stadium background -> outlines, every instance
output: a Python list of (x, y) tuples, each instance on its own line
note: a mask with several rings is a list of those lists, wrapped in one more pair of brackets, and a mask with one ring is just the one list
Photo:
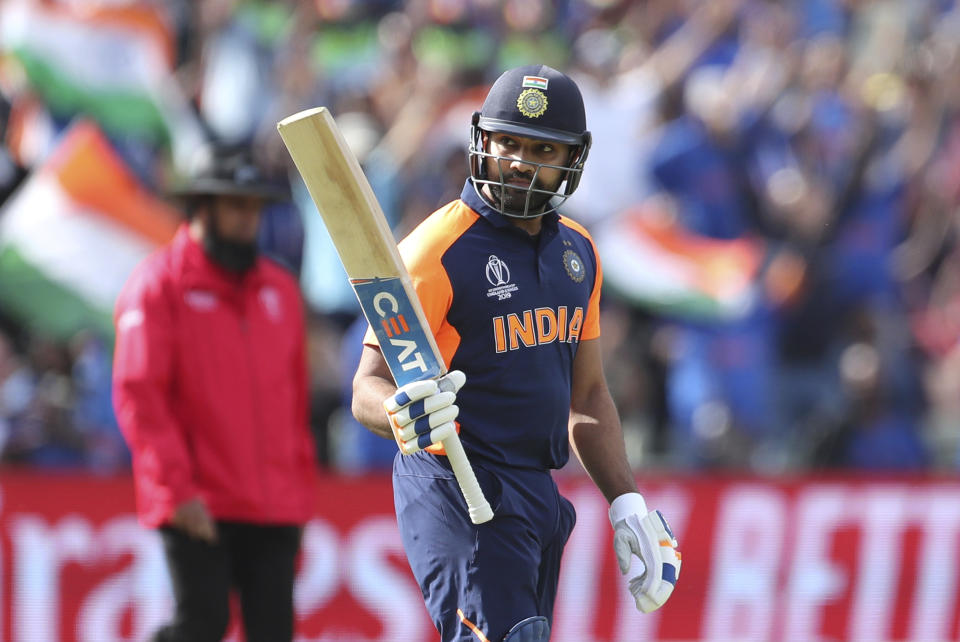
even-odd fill
[(213, 146), (252, 147), (275, 181), (290, 182), (294, 198), (266, 212), (261, 247), (299, 275), (309, 307), (312, 420), (322, 464), (317, 518), (310, 524), (297, 592), (300, 640), (432, 640), (429, 624), (396, 542), (387, 468), (396, 446), (372, 437), (349, 418), (349, 379), (358, 356), (359, 311), (322, 227), (274, 129), (275, 121), (302, 108), (327, 104), (339, 120), (398, 236), (458, 192), (465, 176), (469, 117), (492, 80), (506, 67), (538, 60), (568, 72), (581, 84), (595, 141), (581, 188), (566, 207), (596, 238), (605, 266), (603, 335), (608, 378), (623, 419), (631, 460), (649, 497), (670, 516), (684, 551), (683, 578), (671, 603), (653, 618), (636, 615), (615, 575), (603, 503), (573, 464), (557, 475), (581, 516), (564, 564), (555, 640), (940, 640), (960, 638), (958, 596), (960, 389), (960, 269), (956, 235), (960, 177), (960, 10), (946, 0), (562, 0), (266, 1), (5, 0), (0, 12), (0, 640), (141, 640), (170, 607), (157, 541), (134, 524), (128, 456), (110, 408), (111, 305), (130, 267), (171, 235), (180, 216), (164, 196)]

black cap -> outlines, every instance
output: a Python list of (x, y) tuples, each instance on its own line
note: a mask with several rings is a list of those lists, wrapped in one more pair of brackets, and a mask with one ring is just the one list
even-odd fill
[(216, 149), (206, 162), (201, 162), (193, 177), (170, 191), (172, 196), (185, 198), (201, 196), (242, 196), (256, 197), (268, 200), (282, 200), (290, 197), (288, 188), (273, 181), (268, 180), (247, 150), (223, 149)]
[(575, 82), (564, 74), (546, 65), (528, 65), (509, 70), (501, 75), (492, 86), (479, 113), (478, 126), (485, 131), (500, 132), (572, 145), (585, 144), (586, 124), (585, 112), (581, 94)]

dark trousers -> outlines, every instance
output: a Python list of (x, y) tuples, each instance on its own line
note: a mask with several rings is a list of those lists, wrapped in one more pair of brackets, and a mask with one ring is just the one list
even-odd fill
[(402, 542), (414, 576), (419, 583), (428, 612), (444, 642), (478, 642), (475, 626), (492, 642), (502, 640), (513, 626), (529, 617), (542, 616), (551, 622), (558, 589), (562, 553), (577, 520), (573, 504), (561, 496), (549, 472), (473, 462), (478, 482), (495, 512), (494, 519), (478, 526), (470, 522), (463, 496), (445, 458), (419, 453), (395, 459), (393, 479), (395, 505)]
[(152, 637), (153, 642), (221, 642), (229, 623), (229, 598), (232, 587), (238, 591), (243, 624), (247, 642), (288, 642), (292, 640), (294, 619), (293, 594), (296, 556), (299, 550), (301, 529), (296, 526), (270, 526), (224, 522), (217, 522), (219, 542), (213, 545), (190, 537), (178, 529), (166, 527), (160, 529), (175, 600), (175, 612), (172, 620)]

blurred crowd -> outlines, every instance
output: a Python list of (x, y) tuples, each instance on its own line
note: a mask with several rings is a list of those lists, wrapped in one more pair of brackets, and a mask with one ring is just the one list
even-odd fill
[[(747, 242), (759, 258), (748, 272), (743, 303), (721, 314), (666, 306), (617, 286), (605, 290), (603, 334), (608, 380), (621, 414), (632, 462), (639, 468), (729, 469), (771, 473), (824, 469), (941, 470), (960, 464), (960, 257), (956, 234), (960, 193), (960, 6), (944, 0), (291, 0), (114, 1), (101, 4), (138, 6), (168, 25), (174, 46), (168, 87), (186, 106), (167, 140), (147, 140), (107, 130), (111, 142), (140, 179), (160, 195), (204, 148), (184, 132), (195, 123), (205, 144), (251, 147), (273, 177), (292, 182), (293, 201), (270, 208), (260, 245), (299, 275), (309, 307), (314, 430), (324, 465), (347, 472), (384, 468), (396, 447), (367, 433), (349, 417), (349, 388), (364, 322), (327, 237), (275, 131), (276, 120), (308, 107), (327, 105), (336, 117), (399, 238), (434, 209), (458, 195), (465, 179), (469, 121), (489, 83), (506, 67), (540, 61), (573, 75), (582, 89), (594, 142), (581, 187), (565, 208), (596, 236), (604, 262), (624, 246), (603, 243), (637, 220), (682, 231), (682, 238), (723, 245)], [(0, 305), (0, 444), (5, 461), (110, 471), (128, 464), (110, 407), (110, 338), (83, 330), (68, 339), (40, 336)], [(38, 162), (10, 132), (27, 104), (50, 140), (76, 116), (46, 104), (14, 72), (9, 54), (0, 70), (0, 123), (6, 132), (0, 155), (0, 200), (10, 196)], [(93, 11), (97, 0), (31, 2)]]

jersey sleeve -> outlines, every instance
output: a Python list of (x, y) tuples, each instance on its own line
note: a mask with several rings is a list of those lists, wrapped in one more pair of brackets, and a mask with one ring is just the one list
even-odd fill
[[(439, 348), (445, 366), (449, 368), (452, 358), (460, 344), (460, 335), (448, 321), (447, 316), (453, 301), (453, 290), (451, 282), (442, 261), (444, 254), (457, 239), (477, 220), (478, 216), (458, 200), (429, 217), (400, 242), (398, 248), (424, 312), (426, 320)], [(377, 346), (377, 339), (369, 326), (363, 340), (366, 345)]]
[[(431, 257), (426, 247), (419, 245), (415, 238), (407, 237), (399, 246), (401, 257), (410, 275), (414, 290), (424, 312), (429, 329), (436, 341), (447, 366), (460, 338), (450, 336), (451, 329), (446, 321), (446, 315), (452, 300), (452, 288), (448, 277), (439, 260)], [(368, 326), (362, 342), (366, 345), (378, 347), (378, 341), (372, 328)]]
[(159, 522), (168, 521), (177, 505), (195, 494), (191, 461), (182, 428), (176, 420), (171, 395), (173, 372), (174, 337), (172, 333), (171, 306), (160, 277), (140, 268), (132, 275), (117, 300), (114, 319), (116, 332), (113, 379), (113, 398), (118, 422), (132, 453), (136, 476), (138, 496), (149, 497), (154, 510), (160, 512), (153, 517)]
[(580, 224), (564, 216), (561, 219), (561, 223), (571, 228), (582, 236), (589, 246), (595, 268), (595, 275), (580, 337), (582, 341), (594, 339), (600, 336), (600, 318), (599, 305), (603, 278), (601, 261), (596, 245), (588, 231)]
[[(452, 301), (452, 289), (449, 278), (438, 257), (432, 256), (431, 247), (421, 242), (417, 234), (414, 233), (402, 240), (398, 247), (402, 259), (410, 275), (413, 286), (422, 308), (430, 331), (440, 346), (440, 335), (445, 331), (446, 315)], [(377, 346), (378, 342), (372, 328), (368, 326), (363, 341), (366, 345)], [(445, 352), (441, 346), (441, 353)]]
[(587, 340), (594, 339), (600, 336), (600, 317), (599, 304), (603, 278), (601, 261), (595, 245), (592, 239), (588, 236), (595, 260), (596, 271), (593, 288), (589, 299), (587, 312), (585, 316), (584, 325), (581, 336), (582, 340)]

